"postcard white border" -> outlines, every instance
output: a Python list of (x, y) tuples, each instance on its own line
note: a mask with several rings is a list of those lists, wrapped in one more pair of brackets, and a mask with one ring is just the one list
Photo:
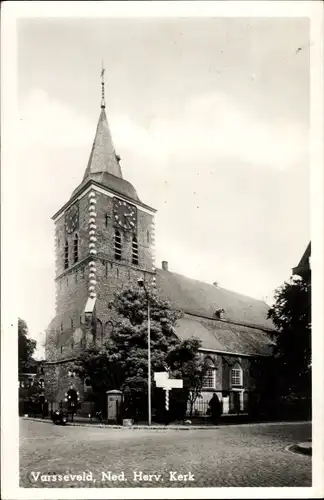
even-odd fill
[[(2, 443), (2, 498), (7, 499), (60, 499), (117, 498), (218, 498), (319, 498), (324, 491), (322, 478), (324, 449), (322, 426), (324, 420), (323, 403), (323, 360), (324, 356), (323, 327), (323, 249), (323, 89), (323, 4), (316, 1), (256, 1), (237, 1), (125, 2), (44, 2), (9, 2), (2, 4), (2, 17), (1, 44), (2, 50), (1, 71), (2, 177), (1, 190), (2, 200), (1, 221), (2, 287), (1, 302), (2, 354), (1, 373), (2, 409), (1, 415)], [(15, 159), (15, 135), (17, 131), (17, 77), (16, 70), (17, 60), (16, 51), (17, 47), (16, 22), (17, 18), (54, 17), (68, 18), (83, 17), (100, 17), (205, 17), (209, 16), (232, 17), (309, 17), (311, 21), (311, 147), (310, 155), (311, 167), (311, 216), (313, 312), (313, 395), (314, 407), (313, 430), (313, 486), (309, 488), (143, 488), (112, 488), (108, 489), (84, 488), (18, 488), (19, 421), (17, 415), (17, 359), (15, 289), (19, 246), (19, 223), (24, 215), (15, 213), (15, 190), (17, 170)]]

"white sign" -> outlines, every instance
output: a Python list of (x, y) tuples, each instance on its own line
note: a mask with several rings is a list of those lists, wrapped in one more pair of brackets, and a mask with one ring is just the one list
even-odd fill
[(155, 372), (154, 374), (154, 378), (157, 387), (160, 387), (166, 390), (169, 390), (175, 388), (183, 388), (183, 380), (181, 379), (170, 379), (169, 376), (168, 372)]
[(154, 379), (156, 383), (157, 387), (162, 387), (162, 382), (168, 379), (168, 373), (166, 372), (155, 372), (154, 375)]

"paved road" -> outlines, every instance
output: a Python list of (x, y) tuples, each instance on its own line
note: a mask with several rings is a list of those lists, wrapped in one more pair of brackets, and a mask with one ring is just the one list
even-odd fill
[[(216, 429), (196, 430), (154, 430), (108, 429), (87, 427), (55, 426), (50, 423), (37, 422), (20, 419), (20, 487), (189, 487), (229, 487), (311, 486), (311, 457), (297, 454), (284, 450), (288, 445), (309, 440), (312, 428), (309, 423), (277, 424), (261, 424), (234, 426), (224, 426)], [(67, 475), (68, 481), (61, 481), (59, 475)]]

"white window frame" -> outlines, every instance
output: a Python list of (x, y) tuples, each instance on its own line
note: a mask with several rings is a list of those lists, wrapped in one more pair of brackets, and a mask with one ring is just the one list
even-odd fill
[(243, 385), (243, 371), (241, 366), (239, 365), (234, 365), (231, 369), (231, 386), (234, 387), (242, 387)]
[[(213, 365), (208, 368), (208, 372), (212, 372), (211, 376), (206, 374), (204, 377), (203, 382), (203, 389), (215, 389), (216, 387), (216, 369)], [(211, 384), (213, 385), (206, 385), (206, 380), (208, 376), (208, 380), (211, 380)]]

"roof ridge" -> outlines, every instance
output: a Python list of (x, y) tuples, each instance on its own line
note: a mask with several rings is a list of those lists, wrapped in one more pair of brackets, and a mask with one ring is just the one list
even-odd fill
[(217, 287), (211, 283), (209, 283), (205, 281), (194, 278), (189, 277), (183, 274), (178, 273), (171, 271), (165, 271), (164, 269), (160, 268), (156, 268), (156, 271), (160, 271), (167, 272), (174, 275), (179, 276), (186, 279), (209, 286), (209, 287), (218, 289), (239, 296), (250, 299), (254, 301), (263, 303), (269, 307), (264, 300), (253, 297), (222, 287), (217, 285)]

